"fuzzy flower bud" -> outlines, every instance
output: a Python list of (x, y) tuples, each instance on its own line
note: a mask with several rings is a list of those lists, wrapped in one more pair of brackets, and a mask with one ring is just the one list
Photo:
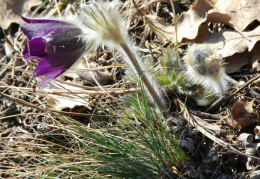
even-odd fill
[(185, 62), (187, 69), (186, 76), (192, 81), (196, 83), (198, 83), (204, 86), (204, 88), (212, 90), (215, 93), (219, 95), (228, 91), (228, 81), (233, 81), (231, 82), (235, 81), (228, 76), (227, 76), (224, 69), (221, 56), (216, 54), (216, 52), (207, 45), (205, 44), (194, 44), (190, 46), (189, 45), (185, 58)]
[(66, 20), (33, 19), (26, 18), (22, 16), (22, 19), (29, 24), (27, 24), (20, 27), (26, 36), (27, 35), (30, 41), (26, 43), (23, 55), (26, 60), (36, 59), (40, 61), (34, 72), (34, 77), (47, 76), (39, 85), (43, 85), (44, 83), (53, 79), (57, 77), (74, 64), (81, 56), (87, 48), (86, 42), (83, 36), (83, 32), (80, 26)]
[(80, 17), (85, 26), (89, 29), (89, 33), (92, 34), (94, 39), (97, 40), (97, 44), (100, 44), (101, 42), (110, 43), (112, 46), (111, 42), (117, 44), (119, 44), (125, 41), (127, 37), (127, 33), (125, 21), (122, 19), (120, 14), (119, 13), (119, 7), (120, 3), (117, 1), (111, 1), (113, 2), (97, 0), (99, 1), (93, 1), (87, 4), (82, 4), (81, 7), (82, 11), (81, 12)]

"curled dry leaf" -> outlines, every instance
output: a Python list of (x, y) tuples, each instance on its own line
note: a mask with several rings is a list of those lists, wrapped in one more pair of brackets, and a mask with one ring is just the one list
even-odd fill
[[(247, 160), (246, 167), (248, 171), (250, 171), (254, 169), (255, 167), (253, 164), (255, 160), (250, 157), (248, 157)], [(244, 152), (248, 155), (253, 155), (251, 156), (255, 155), (256, 151), (256, 148), (252, 147), (246, 147), (246, 152)]]
[(254, 100), (248, 101), (248, 100), (244, 98), (240, 100), (239, 100), (234, 103), (232, 108), (231, 113), (233, 117), (233, 118), (237, 119), (238, 118), (250, 118), (259, 119), (259, 114), (258, 116), (257, 110), (256, 110), (253, 108)]
[(239, 135), (237, 139), (240, 144), (241, 142), (242, 146), (242, 147), (246, 147), (247, 144), (251, 143), (253, 139), (253, 135), (248, 133), (243, 133)]
[(254, 100), (250, 101), (249, 101), (246, 99), (240, 99), (233, 104), (231, 111), (231, 117), (230, 115), (224, 118), (224, 119), (227, 123), (229, 125), (233, 127), (241, 129), (245, 127), (258, 121), (259, 121), (259, 115), (258, 113), (253, 107)]
[(48, 95), (48, 97), (47, 102), (50, 107), (56, 110), (61, 110), (66, 109), (68, 108), (73, 110), (71, 111), (77, 112), (81, 112), (79, 111), (74, 111), (73, 108), (75, 109), (77, 107), (83, 107), (84, 109), (88, 108), (87, 109), (91, 110), (91, 107), (89, 106), (89, 102), (86, 101), (88, 100), (82, 100), (88, 98), (88, 96), (84, 95), (83, 97), (81, 94), (79, 98), (79, 96), (69, 95), (61, 94), (59, 95)]
[(20, 24), (24, 23), (21, 17), (22, 14), (30, 11), (32, 7), (34, 7), (40, 5), (42, 2), (42, 0), (0, 0), (0, 5), (1, 3), (0, 10), (0, 25), (3, 29), (7, 29), (10, 25), (11, 23), (15, 23)]
[(183, 150), (188, 153), (189, 153), (193, 152), (194, 148), (193, 140), (191, 138), (187, 138), (184, 140), (180, 140), (180, 145)]
[[(92, 109), (89, 105), (89, 100), (88, 102), (89, 94), (79, 94), (76, 92), (80, 92), (84, 91), (84, 88), (82, 88), (70, 85), (59, 83), (61, 82), (50, 82), (48, 86), (44, 85), (41, 89), (45, 94), (41, 94), (41, 95), (46, 97), (47, 101), (47, 104), (52, 108), (56, 110), (70, 109), (70, 111), (77, 112), (81, 112), (78, 110), (82, 110), (86, 109), (90, 110)], [(56, 93), (52, 94), (51, 93), (52, 91), (56, 91)], [(70, 91), (74, 91), (74, 94), (71, 94)]]
[[(210, 22), (217, 23), (221, 23), (229, 25), (229, 20), (230, 22), (231, 18), (228, 14), (219, 12), (217, 9), (213, 9), (215, 3), (211, 3), (211, 1), (205, 0), (198, 0), (195, 5), (190, 8), (187, 12), (183, 12), (177, 21), (177, 32), (178, 30), (177, 37), (179, 42), (181, 42), (194, 39), (199, 35), (208, 36), (205, 32), (203, 27), (201, 32), (201, 27), (205, 23)], [(174, 42), (176, 41), (175, 30), (175, 29), (174, 25), (170, 24), (166, 24), (162, 18), (158, 18), (154, 15), (146, 15), (144, 19), (154, 27), (153, 29), (162, 42), (164, 42), (167, 40)], [(208, 28), (207, 26), (206, 29)]]
[(251, 172), (250, 171), (249, 178), (252, 179), (259, 179), (260, 177), (260, 170), (255, 170)]
[(255, 137), (255, 139), (260, 139), (260, 126), (256, 126), (254, 129)]
[(249, 157), (247, 159), (246, 167), (248, 171), (250, 171), (256, 168), (256, 166), (258, 166), (259, 165), (257, 161), (254, 159), (250, 157), (250, 156), (254, 156), (256, 153), (258, 149), (260, 143), (250, 143), (252, 144), (248, 144), (245, 149), (245, 152), (248, 156), (249, 154)]

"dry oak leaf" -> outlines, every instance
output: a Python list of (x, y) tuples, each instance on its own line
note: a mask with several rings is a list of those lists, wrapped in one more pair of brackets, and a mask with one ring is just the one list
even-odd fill
[(227, 57), (224, 59), (225, 63), (224, 62), (225, 71), (228, 73), (233, 73), (237, 71), (243, 66), (249, 63), (250, 63), (251, 59), (249, 55), (250, 53), (247, 51), (246, 51), (242, 53), (237, 53), (229, 57)]
[(1, 3), (0, 10), (0, 27), (1, 27), (5, 30), (12, 24), (10, 23), (15, 23), (20, 24), (24, 23), (20, 16), (24, 13), (28, 12), (30, 11), (32, 7), (40, 5), (42, 2), (42, 0), (0, 0), (0, 5)]
[(210, 9), (207, 13), (207, 22), (218, 23), (229, 25), (234, 26), (230, 24), (231, 18), (228, 14), (220, 12), (219, 11), (218, 9), (214, 8), (215, 9)]
[(260, 41), (260, 26), (259, 26), (253, 30), (248, 32), (244, 32), (243, 34), (249, 38), (250, 38), (251, 42), (246, 39), (239, 33), (235, 31), (231, 31), (226, 29), (222, 29), (222, 30), (216, 33), (211, 33), (208, 37), (207, 35), (201, 36), (200, 35), (200, 39), (195, 39), (195, 42), (200, 43), (204, 43), (209, 44), (212, 48), (217, 50), (219, 54), (221, 54), (223, 58), (230, 56), (231, 56), (236, 53), (243, 53), (247, 48), (249, 52), (253, 49), (257, 41)]
[(231, 111), (231, 116), (226, 116), (228, 117), (224, 118), (228, 125), (241, 129), (245, 127), (258, 121), (260, 120), (259, 115), (257, 111), (253, 107), (254, 100), (250, 101), (249, 101), (246, 99), (240, 99), (233, 104)]
[(259, 11), (260, 7), (260, 0), (218, 0), (215, 5), (215, 7), (219, 12), (224, 14), (228, 14), (231, 18), (229, 22), (230, 23), (232, 24), (241, 31), (244, 31), (254, 20), (260, 21)]
[(237, 53), (229, 57), (226, 57), (225, 60), (225, 66), (226, 72), (231, 73), (235, 72), (243, 66), (247, 64), (251, 64), (253, 72), (254, 71), (259, 72), (260, 70), (260, 42), (257, 42), (252, 50), (253, 51), (248, 52), (247, 50), (242, 53)]
[[(177, 37), (179, 42), (183, 42), (183, 39), (187, 39), (191, 40), (197, 37), (199, 30), (199, 28), (202, 24), (203, 23), (207, 21), (207, 13), (210, 9), (214, 8), (211, 5), (204, 0), (198, 0), (194, 6), (190, 8), (187, 12), (183, 12), (177, 21)], [(146, 15), (145, 18), (146, 21), (151, 24), (154, 28), (152, 28), (158, 37), (160, 38), (161, 42), (165, 42), (168, 40), (175, 42), (176, 40), (175, 33), (175, 29), (174, 25), (168, 24), (166, 24), (162, 18), (158, 18), (154, 15)]]

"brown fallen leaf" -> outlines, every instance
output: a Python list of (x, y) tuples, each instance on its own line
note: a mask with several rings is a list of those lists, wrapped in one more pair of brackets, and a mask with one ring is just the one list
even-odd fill
[[(199, 32), (199, 28), (203, 23), (207, 21), (207, 11), (213, 8), (209, 3), (204, 0), (198, 0), (194, 6), (190, 8), (187, 12), (182, 13), (178, 20), (177, 21), (178, 37), (177, 37), (179, 42), (183, 42), (183, 39), (187, 39), (191, 40), (197, 37), (197, 36)], [(170, 24), (166, 24), (163, 19), (159, 18), (158, 18), (154, 15), (145, 15), (145, 20), (153, 26), (155, 27), (151, 30), (153, 30), (159, 38), (160, 38), (161, 42), (165, 42), (168, 40), (175, 42), (175, 30), (174, 25)]]
[(197, 34), (198, 34), (198, 30), (201, 24), (207, 21), (207, 11), (213, 8), (209, 3), (203, 0), (198, 0), (194, 6), (190, 8), (187, 12), (182, 13), (180, 17), (177, 22), (178, 36), (178, 41), (182, 41), (184, 38), (192, 40), (192, 39), (196, 38)]
[(11, 23), (15, 23), (20, 24), (24, 23), (20, 16), (24, 13), (28, 12), (30, 11), (32, 7), (40, 5), (42, 2), (42, 0), (0, 0), (0, 5), (1, 3), (0, 10), (0, 27), (1, 27), (5, 30), (6, 28), (7, 30)]
[[(79, 112), (80, 111), (75, 111), (72, 109), (79, 109), (79, 107), (90, 110), (93, 109), (89, 106), (89, 102), (87, 102), (87, 100), (89, 96), (87, 95), (78, 97), (70, 95), (61, 94), (59, 95), (48, 95), (47, 100), (47, 104), (52, 108), (59, 111), (60, 110), (66, 109), (68, 108), (75, 112)], [(84, 98), (85, 100), (82, 99)]]
[(224, 29), (216, 33), (212, 33), (208, 36), (205, 35), (195, 39), (195, 42), (200, 43), (204, 43), (208, 44), (213, 48), (217, 50), (219, 54), (221, 54), (223, 58), (228, 57), (233, 55), (236, 53), (241, 53), (248, 49), (249, 53), (253, 49), (255, 45), (260, 39), (260, 26), (249, 32), (244, 32), (244, 35), (251, 39), (251, 42), (246, 39), (237, 32)]
[(249, 101), (246, 99), (240, 99), (233, 104), (231, 111), (231, 116), (229, 115), (223, 119), (227, 122), (227, 124), (233, 127), (241, 129), (249, 125), (258, 121), (260, 120), (259, 115), (257, 111), (253, 107), (254, 100), (250, 101)]
[(257, 110), (253, 108), (254, 100), (248, 101), (248, 100), (244, 98), (240, 100), (239, 100), (234, 103), (232, 107), (231, 114), (235, 119), (240, 118), (250, 118), (259, 119), (259, 116)]
[(252, 51), (250, 52), (247, 51), (247, 50), (242, 53), (236, 53), (233, 55), (225, 58), (224, 61), (225, 61), (224, 66), (226, 70), (227, 73), (231, 73), (235, 72), (241, 68), (243, 66), (247, 64), (251, 64), (252, 65), (252, 69), (258, 72), (259, 70), (260, 72), (260, 50), (259, 52), (260, 46), (260, 42), (258, 42), (254, 47)]
[(160, 18), (156, 18), (158, 17), (155, 15), (147, 15), (146, 14), (145, 19), (152, 27), (151, 30), (157, 35), (161, 43), (164, 43), (168, 41), (168, 40), (174, 42), (175, 40), (175, 29), (174, 25), (168, 24), (165, 23), (164, 19)]
[(260, 126), (256, 126), (254, 129), (255, 137), (255, 139), (260, 139)]
[(256, 20), (260, 21), (259, 11), (260, 7), (260, 0), (218, 0), (215, 5), (215, 7), (219, 12), (224, 14), (228, 14), (231, 18), (229, 22), (239, 29), (240, 31), (244, 31), (254, 20)]
[(214, 9), (210, 9), (207, 13), (208, 17), (207, 15), (207, 22), (218, 23), (229, 25), (232, 25), (230, 24), (231, 18), (232, 17), (228, 16), (230, 15), (225, 13), (219, 12), (219, 10), (215, 8)]
[(60, 111), (66, 109), (70, 109), (70, 112), (81, 112), (78, 110), (82, 109), (86, 109), (91, 110), (90, 104), (89, 97), (90, 94), (86, 93), (79, 93), (81, 92), (85, 92), (85, 89), (82, 87), (76, 86), (69, 84), (64, 84), (60, 82), (56, 81), (55, 82), (51, 81), (48, 85), (45, 85), (41, 87), (41, 92), (38, 97), (45, 97), (48, 105), (53, 109)]
[(243, 66), (249, 63), (250, 61), (249, 53), (246, 51), (242, 53), (237, 53), (229, 57), (227, 57), (224, 59), (225, 63), (224, 65), (225, 69), (226, 72), (229, 73), (233, 73), (237, 71)]

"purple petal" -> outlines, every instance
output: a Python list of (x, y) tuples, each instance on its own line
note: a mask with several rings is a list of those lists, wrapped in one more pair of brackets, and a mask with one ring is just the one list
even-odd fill
[(61, 74), (60, 71), (56, 71), (55, 73), (52, 73), (45, 77), (39, 84), (39, 86), (41, 86), (45, 83), (54, 79), (57, 77)]
[(48, 55), (47, 54), (45, 50), (45, 44), (44, 39), (40, 38), (34, 38), (36, 39), (30, 40), (30, 41), (26, 43), (25, 48), (23, 52), (23, 55), (26, 60), (28, 60), (35, 59), (40, 60), (44, 57)]
[(56, 78), (57, 77), (61, 74), (63, 73), (63, 69), (66, 67), (62, 65), (58, 66), (52, 66), (52, 64), (50, 64), (48, 60), (44, 58), (44, 59), (41, 60), (36, 68), (34, 72), (34, 76), (37, 77), (42, 76), (46, 76), (46, 78), (42, 81), (40, 81), (42, 82), (38, 85), (41, 86), (46, 82)]
[(66, 63), (62, 63), (63, 61), (62, 57), (59, 57), (47, 56), (41, 60), (36, 68), (34, 72), (34, 76), (38, 77), (41, 76), (47, 76), (51, 74), (53, 74), (57, 72), (60, 74), (63, 72), (63, 68), (65, 70)]
[(30, 40), (34, 38), (41, 37), (53, 31), (53, 30), (62, 28), (67, 27), (67, 28), (72, 27), (72, 28), (76, 26), (77, 25), (72, 24), (72, 23), (59, 20), (55, 20), (39, 19), (29, 19), (22, 16), (22, 18), (24, 21), (29, 23), (30, 24), (21, 25), (20, 27), (26, 36), (27, 35)]
[(54, 20), (44, 19), (31, 19), (27, 18), (22, 15), (21, 16), (21, 17), (25, 22), (30, 23), (46, 23), (52, 21), (57, 21), (58, 23), (58, 20)]
[(80, 50), (86, 46), (84, 41), (80, 38), (80, 36), (82, 33), (81, 29), (77, 28), (78, 27), (73, 28), (69, 27), (71, 28), (67, 28), (57, 29), (50, 33), (44, 37), (46, 40), (46, 52), (51, 55), (67, 55), (73, 53), (74, 53), (79, 50)]
[(39, 63), (34, 72), (34, 76), (37, 77), (42, 76), (46, 76), (45, 80), (40, 83), (40, 86), (44, 83), (53, 79), (59, 76), (60, 75), (73, 65), (80, 57), (84, 51), (81, 52), (76, 53), (74, 53), (64, 56), (53, 56), (49, 55), (43, 58)]

